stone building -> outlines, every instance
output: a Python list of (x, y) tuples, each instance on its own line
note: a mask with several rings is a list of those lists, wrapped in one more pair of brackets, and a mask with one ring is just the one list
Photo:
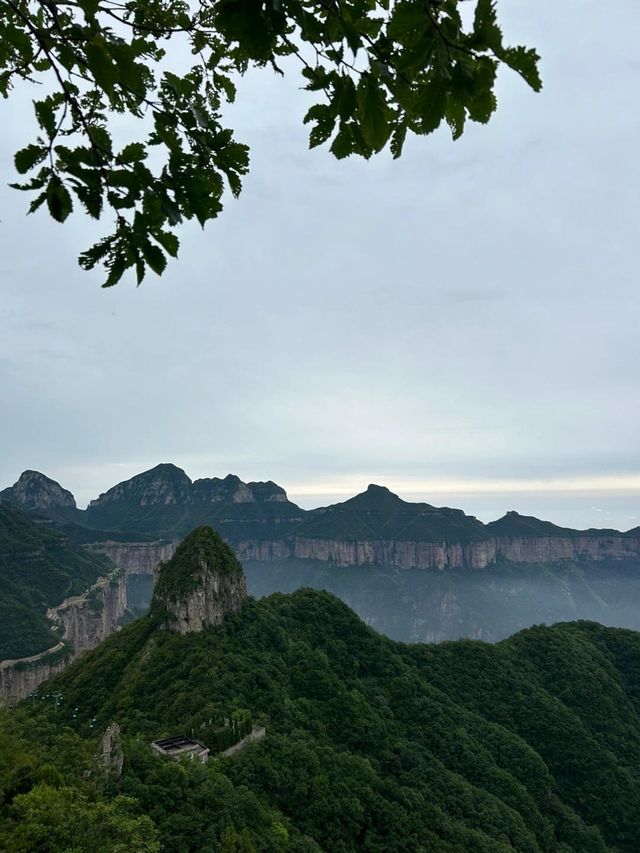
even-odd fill
[(194, 760), (199, 760), (203, 763), (207, 763), (209, 756), (209, 749), (197, 741), (185, 736), (176, 736), (162, 739), (152, 742), (151, 746), (154, 751), (162, 755), (176, 760), (186, 756)]

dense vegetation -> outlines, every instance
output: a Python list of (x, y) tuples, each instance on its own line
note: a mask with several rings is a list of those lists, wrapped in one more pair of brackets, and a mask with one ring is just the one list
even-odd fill
[(203, 572), (210, 571), (220, 576), (229, 575), (242, 575), (242, 567), (231, 549), (211, 527), (204, 526), (195, 529), (179, 544), (172, 558), (163, 565), (157, 579), (154, 597), (159, 601), (190, 593), (201, 583)]
[(65, 537), (48, 526), (37, 523), (5, 502), (0, 501), (0, 659), (23, 657), (43, 651), (53, 645), (57, 639), (52, 633), (46, 615), (47, 608), (59, 604), (67, 597), (83, 592), (99, 577), (113, 570), (113, 565), (103, 556), (91, 554), (75, 546)]
[[(241, 613), (227, 618), (222, 626), (184, 637), (160, 630), (150, 616), (135, 621), (80, 660), (33, 699), (2, 719), (0, 759), (0, 848), (6, 851), (88, 849), (71, 840), (84, 821), (92, 832), (103, 832), (102, 850), (231, 851), (455, 851), (581, 853), (612, 850), (635, 853), (640, 832), (640, 634), (583, 623), (533, 628), (495, 646), (469, 641), (432, 646), (406, 646), (377, 635), (331, 594), (305, 590), (247, 603)], [(208, 766), (175, 763), (152, 755), (148, 743), (158, 737), (186, 732), (207, 743), (221, 717), (247, 713), (267, 727), (267, 738), (231, 759), (211, 761)], [(98, 734), (113, 720), (123, 728), (125, 763), (121, 779), (108, 778), (97, 768)]]

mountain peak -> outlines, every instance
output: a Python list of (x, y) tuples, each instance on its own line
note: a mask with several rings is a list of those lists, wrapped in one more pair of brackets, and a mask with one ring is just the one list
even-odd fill
[(399, 496), (392, 492), (385, 486), (378, 485), (373, 483), (368, 485), (367, 490), (346, 501), (344, 505), (361, 509), (382, 510), (400, 506), (405, 503)]
[(126, 501), (136, 506), (169, 505), (190, 502), (192, 484), (190, 479), (182, 469), (171, 463), (161, 463), (152, 468), (118, 484), (89, 503), (90, 508)]
[(246, 583), (242, 568), (233, 551), (210, 526), (201, 526), (192, 531), (180, 544), (169, 561), (159, 567), (151, 610), (160, 618), (163, 627), (181, 634), (197, 632), (221, 623), (227, 613), (239, 611), (246, 596)]
[(76, 503), (73, 494), (64, 488), (56, 481), (37, 471), (31, 470), (25, 470), (20, 476), (17, 482), (11, 487), (5, 489), (0, 492), (0, 499), (13, 504), (24, 510), (35, 510), (65, 507), (76, 508)]

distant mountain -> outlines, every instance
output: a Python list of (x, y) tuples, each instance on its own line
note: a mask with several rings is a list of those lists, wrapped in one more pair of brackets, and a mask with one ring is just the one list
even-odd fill
[[(285, 490), (274, 482), (244, 482), (236, 475), (191, 480), (183, 469), (169, 463), (162, 463), (114, 486), (91, 502), (86, 510), (77, 510), (73, 495), (45, 475), (32, 471), (24, 472), (16, 484), (0, 492), (0, 498), (40, 517), (52, 520), (77, 541), (88, 542), (103, 538), (147, 540), (151, 538), (178, 539), (197, 526), (209, 524), (235, 545), (252, 541), (278, 543), (291, 551), (290, 555), (324, 559), (316, 553), (295, 553), (295, 540), (347, 542), (427, 543), (464, 546), (471, 563), (483, 552), (472, 545), (510, 539), (563, 539), (621, 537), (640, 538), (640, 529), (623, 534), (613, 530), (574, 530), (511, 511), (499, 520), (486, 524), (458, 509), (405, 501), (384, 486), (372, 484), (361, 494), (330, 506), (305, 511), (289, 500)], [(446, 555), (433, 567), (445, 567), (451, 557)], [(281, 559), (284, 548), (278, 547), (273, 550)], [(410, 567), (400, 562), (397, 567)], [(488, 562), (494, 562), (489, 552)]]
[[(492, 536), (512, 538), (517, 537), (573, 537), (583, 535), (620, 535), (618, 531), (610, 529), (601, 529), (577, 530), (558, 526), (548, 521), (544, 521), (531, 516), (524, 516), (515, 511), (509, 511), (501, 518), (486, 525), (486, 532)], [(628, 532), (633, 536), (633, 531)]]
[(254, 482), (244, 483), (235, 475), (220, 478), (200, 479), (192, 482), (183, 470), (171, 464), (162, 464), (117, 485), (91, 502), (84, 515), (84, 525), (96, 529), (108, 529), (166, 537), (180, 537), (201, 524), (211, 524), (230, 540), (245, 538), (269, 539), (285, 534), (303, 518), (305, 512), (287, 499), (286, 491), (272, 482)]
[(0, 491), (0, 499), (13, 504), (19, 508), (26, 511), (55, 509), (62, 508), (76, 508), (76, 502), (71, 492), (65, 489), (57, 482), (37, 471), (28, 470), (23, 472), (17, 482), (12, 486)]
[(346, 501), (308, 513), (303, 524), (296, 529), (296, 535), (301, 537), (346, 540), (381, 540), (434, 541), (465, 542), (470, 540), (487, 538), (485, 525), (474, 517), (465, 515), (460, 509), (437, 508), (426, 503), (410, 503), (403, 500), (385, 487), (371, 484), (366, 491)]
[(31, 518), (3, 500), (0, 504), (0, 660), (29, 656), (43, 651), (55, 644), (61, 637), (53, 635), (46, 613), (48, 608), (59, 604), (66, 598), (83, 592), (99, 577), (107, 574), (115, 568), (103, 555), (90, 553), (72, 543), (64, 536), (49, 526), (34, 522)]
[[(53, 498), (28, 502), (31, 517), (47, 520), (75, 542), (104, 553), (126, 571), (132, 606), (139, 612), (147, 608), (152, 594), (154, 566), (170, 556), (178, 540), (199, 526), (210, 525), (231, 545), (247, 570), (250, 594), (261, 595), (308, 586), (335, 592), (369, 623), (393, 638), (412, 641), (445, 640), (467, 636), (495, 641), (531, 624), (584, 617), (623, 627), (640, 628), (640, 531), (574, 530), (513, 512), (487, 525), (457, 509), (404, 501), (384, 486), (371, 484), (364, 492), (348, 500), (313, 510), (304, 510), (288, 500), (285, 490), (273, 482), (244, 482), (236, 475), (191, 480), (183, 470), (172, 464), (162, 464), (113, 486), (82, 511), (72, 506), (72, 496), (43, 475), (26, 472), (16, 486), (3, 492), (13, 499), (43, 490)], [(26, 489), (28, 482), (42, 485)]]

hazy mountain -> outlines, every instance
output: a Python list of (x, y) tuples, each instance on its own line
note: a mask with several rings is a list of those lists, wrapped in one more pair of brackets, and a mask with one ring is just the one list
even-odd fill
[[(77, 542), (100, 548), (127, 571), (131, 610), (139, 612), (148, 606), (152, 593), (153, 567), (181, 537), (202, 524), (210, 524), (232, 545), (246, 569), (250, 594), (259, 596), (311, 586), (336, 593), (370, 625), (396, 639), (407, 641), (434, 641), (471, 637), (496, 641), (532, 624), (586, 618), (617, 626), (640, 628), (640, 535), (638, 531), (574, 530), (513, 512), (487, 525), (460, 510), (404, 501), (385, 487), (371, 484), (362, 494), (331, 506), (305, 511), (288, 500), (285, 490), (272, 482), (242, 482), (236, 475), (192, 481), (181, 468), (163, 463), (115, 486), (94, 500), (85, 511), (74, 509), (71, 498), (36, 501), (30, 514), (50, 520)], [(18, 484), (32, 481), (34, 474), (26, 472), (16, 486), (3, 492), (14, 500), (27, 491)], [(42, 475), (36, 475), (44, 485), (53, 483)]]

